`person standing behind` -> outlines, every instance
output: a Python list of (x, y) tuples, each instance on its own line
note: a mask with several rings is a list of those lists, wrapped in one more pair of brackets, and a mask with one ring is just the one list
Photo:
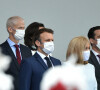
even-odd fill
[(36, 48), (34, 42), (34, 37), (35, 39), (34, 35), (35, 37), (35, 32), (40, 29), (45, 27), (44, 26), (42, 23), (34, 22), (32, 23), (26, 28), (25, 33), (24, 40), (24, 44), (30, 48), (32, 52), (32, 54), (33, 56), (36, 51)]
[(20, 64), (22, 59), (25, 58), (32, 56), (31, 51), (29, 48), (19, 43), (19, 39), (20, 41), (24, 36), (25, 32), (24, 28), (25, 29), (24, 19), (18, 16), (12, 16), (14, 17), (10, 17), (7, 21), (6, 25), (8, 33), (9, 33), (9, 37), (8, 38), (5, 42), (0, 45), (1, 49), (2, 49), (2, 53), (11, 57), (12, 60), (11, 61), (9, 68), (6, 72), (8, 74), (12, 75), (14, 78), (14, 90), (19, 90), (19, 74)]
[(35, 37), (34, 42), (36, 46), (37, 50), (35, 54), (32, 57), (22, 60), (20, 72), (20, 81), (19, 86), (20, 84), (20, 89), (18, 90), (40, 90), (40, 83), (44, 72), (50, 68), (51, 67), (53, 67), (57, 65), (61, 65), (61, 64), (60, 60), (59, 60), (55, 58), (50, 56), (49, 54), (53, 52), (54, 48), (53, 35), (53, 30), (45, 28), (41, 29), (36, 31), (38, 32), (35, 33)]
[(88, 37), (91, 44), (92, 50), (91, 51), (91, 55), (89, 59), (89, 64), (90, 62), (93, 66), (94, 64), (95, 70), (95, 72), (98, 86), (98, 90), (100, 90), (100, 26), (96, 26), (91, 28), (90, 29), (88, 33)]

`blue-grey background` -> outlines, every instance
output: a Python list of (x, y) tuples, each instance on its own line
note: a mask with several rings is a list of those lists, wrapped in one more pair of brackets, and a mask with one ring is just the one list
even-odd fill
[[(6, 40), (8, 36), (8, 34), (6, 28), (6, 22), (9, 17), (14, 16), (22, 16), (20, 17), (24, 18), (26, 27), (31, 23), (36, 21), (39, 22), (44, 23), (45, 27), (47, 27), (53, 29), (55, 33), (54, 36), (55, 46), (55, 50), (53, 54), (54, 57), (58, 58), (63, 61), (65, 61), (67, 47), (69, 42), (73, 37), (80, 36), (80, 35), (87, 36), (87, 31), (88, 33), (89, 28), (98, 25), (100, 25), (100, 0), (0, 0), (0, 44)], [(20, 42), (23, 43), (23, 40)]]

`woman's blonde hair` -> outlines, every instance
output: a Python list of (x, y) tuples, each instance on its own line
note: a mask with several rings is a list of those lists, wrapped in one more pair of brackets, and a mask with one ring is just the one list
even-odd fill
[(87, 38), (83, 36), (78, 36), (80, 37), (76, 37), (71, 40), (68, 46), (67, 52), (66, 55), (66, 59), (73, 54), (76, 54), (78, 58), (77, 63), (78, 64), (80, 64), (89, 63), (85, 61), (84, 63), (83, 58), (83, 54), (82, 53), (85, 49), (87, 44), (89, 44), (89, 42)]

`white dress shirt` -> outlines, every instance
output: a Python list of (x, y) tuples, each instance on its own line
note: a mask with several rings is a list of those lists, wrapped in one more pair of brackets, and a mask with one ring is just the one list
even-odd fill
[(36, 52), (37, 51), (31, 50), (32, 55), (34, 55)]
[(53, 67), (53, 64), (51, 60), (50, 59), (49, 55), (47, 56), (46, 56), (40, 52), (38, 51), (36, 51), (40, 56), (43, 60), (46, 65), (47, 65), (47, 61), (43, 58), (48, 57)]
[[(15, 43), (14, 42), (9, 39), (11, 38), (8, 38), (7, 41), (13, 52), (16, 58), (16, 47), (13, 45), (17, 44)], [(19, 45), (19, 48), (20, 46), (19, 42), (17, 45)], [(20, 47), (19, 50), (20, 52)], [(21, 56), (21, 51), (20, 54)], [(22, 60), (22, 55), (21, 58)]]

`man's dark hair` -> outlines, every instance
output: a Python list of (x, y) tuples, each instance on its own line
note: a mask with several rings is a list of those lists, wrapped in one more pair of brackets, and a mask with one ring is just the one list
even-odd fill
[(90, 38), (94, 39), (95, 33), (93, 33), (97, 30), (100, 30), (100, 26), (96, 26), (91, 28), (90, 29), (88, 33), (88, 37), (90, 40)]
[[(41, 43), (40, 35), (45, 32), (47, 32), (53, 34), (54, 34), (54, 31), (51, 29), (47, 28), (43, 28), (39, 30), (35, 33), (35, 35), (34, 44), (36, 40), (40, 41)], [(37, 47), (36, 44), (35, 46)]]
[(39, 27), (44, 27), (44, 24), (36, 22), (31, 23), (26, 29), (25, 32), (24, 40), (24, 44), (30, 48), (30, 49), (34, 49), (30, 46), (32, 46), (34, 41), (35, 32), (39, 30)]

